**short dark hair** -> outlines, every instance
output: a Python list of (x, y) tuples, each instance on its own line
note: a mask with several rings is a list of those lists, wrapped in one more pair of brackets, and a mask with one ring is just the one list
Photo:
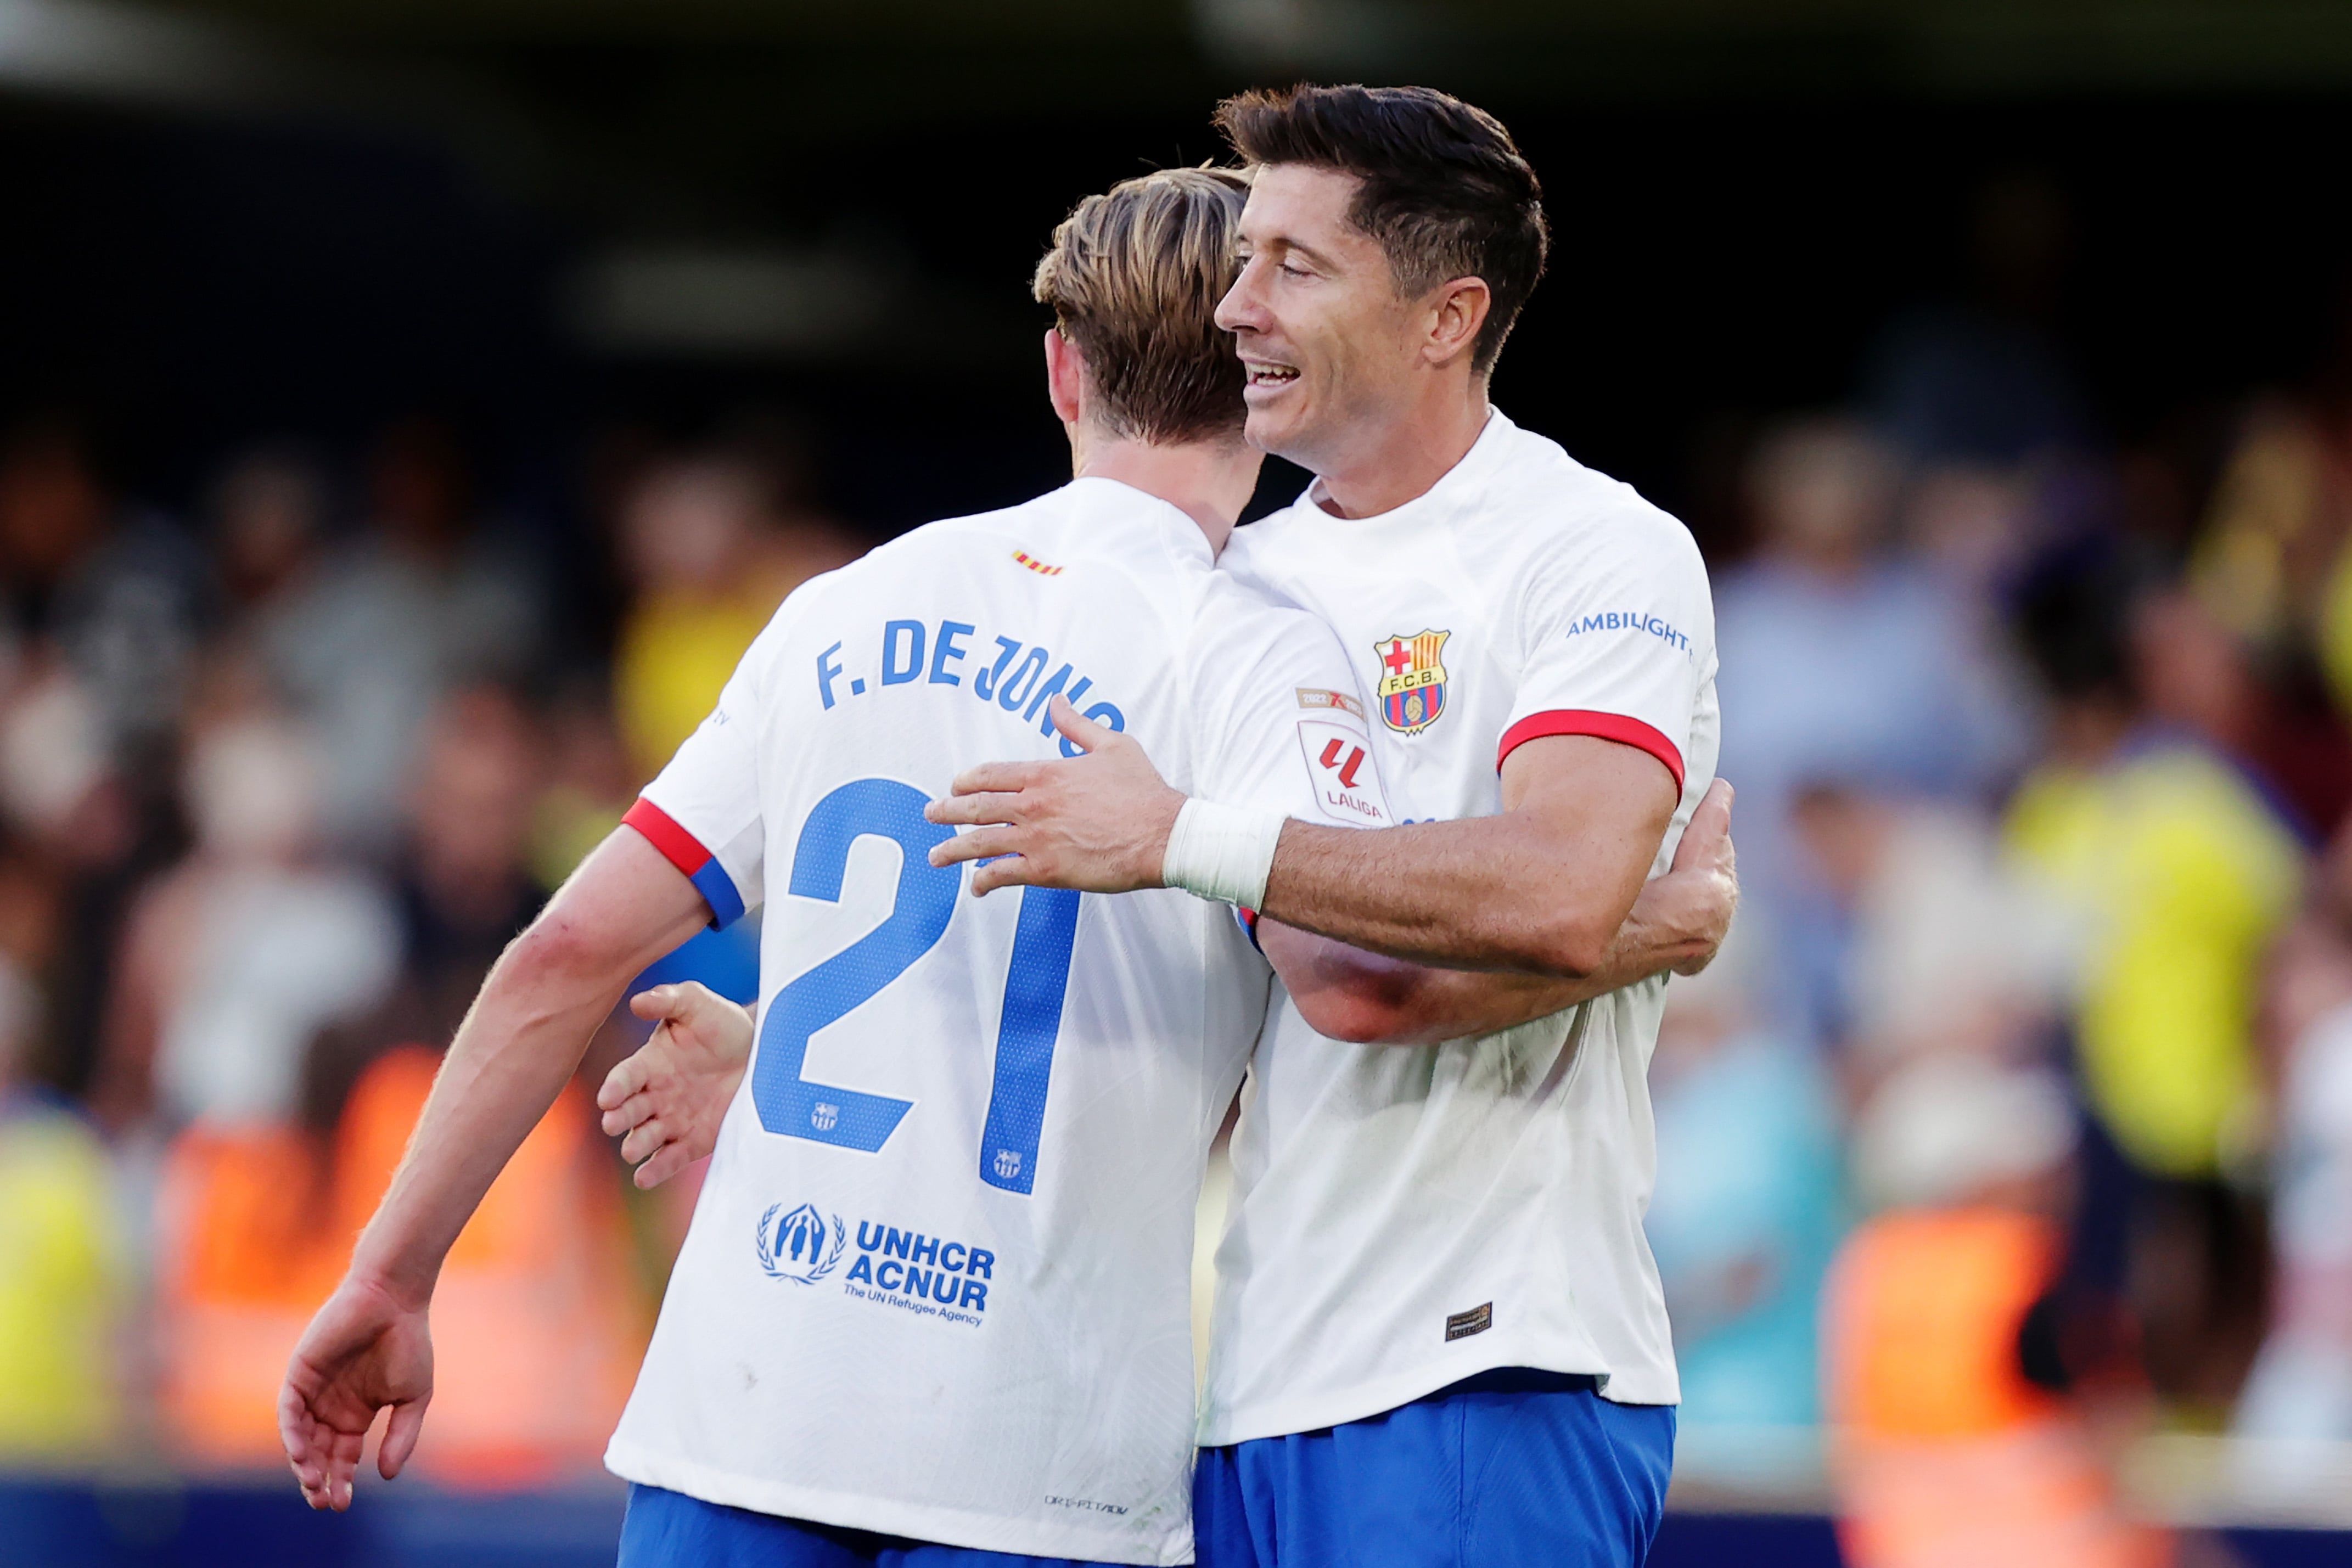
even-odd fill
[(1362, 182), (1349, 220), (1381, 245), (1399, 288), (1414, 296), (1453, 277), (1478, 276), (1492, 291), (1492, 309), (1472, 350), (1475, 370), (1488, 370), (1544, 269), (1549, 242), (1538, 179), (1506, 129), (1488, 113), (1433, 89), (1298, 86), (1284, 91), (1252, 90), (1221, 103), (1215, 120), (1240, 156), (1252, 164), (1303, 163), (1353, 173)]
[(1058, 331), (1079, 349), (1099, 397), (1098, 417), (1115, 434), (1155, 444), (1185, 443), (1238, 434), (1245, 414), (1243, 370), (1231, 334), (1216, 326), (1214, 310), (1234, 280), (1238, 224), (1248, 189), (1245, 176), (1230, 169), (1177, 168), (1134, 177), (1082, 201), (1054, 232), (1051, 247), (1034, 274), (1033, 295), (1055, 312)]

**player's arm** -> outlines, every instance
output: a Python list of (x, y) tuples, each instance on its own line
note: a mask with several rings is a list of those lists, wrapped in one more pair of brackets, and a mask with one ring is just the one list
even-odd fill
[[(1501, 815), (1360, 831), (1286, 820), (1264, 830), (1278, 835), (1257, 905), (1260, 915), (1380, 954), (1455, 968), (1501, 970), (1584, 981), (1601, 977), (1670, 822), (1680, 793), (1674, 774), (1649, 751), (1588, 735), (1543, 736), (1515, 747), (1501, 769)], [(1107, 893), (1167, 885), (1171, 837), (1189, 802), (1161, 779), (1137, 741), (1085, 720), (1056, 697), (1055, 725), (1087, 753), (1074, 761), (985, 764), (959, 775), (952, 796), (929, 808), (930, 821), (978, 826), (933, 848), (934, 864), (1003, 856), (974, 871), (974, 894), (1027, 883)], [(1234, 858), (1246, 863), (1252, 847), (1237, 843)]]
[(1603, 977), (1673, 817), (1680, 790), (1671, 772), (1645, 751), (1592, 736), (1555, 736), (1530, 740), (1514, 749), (1502, 769), (1503, 812), (1496, 816), (1408, 826), (1376, 834), (1325, 830), (1297, 821), (1282, 826), (1260, 914), (1372, 951), (1429, 963), (1589, 981)]
[(448, 1049), (411, 1144), (379, 1208), (361, 1236), (345, 1279), (309, 1325), (290, 1361), (278, 1406), (281, 1437), (306, 1499), (316, 1508), (348, 1508), (362, 1442), (379, 1410), (392, 1408), (377, 1466), (387, 1480), (399, 1473), (414, 1448), (431, 1392), (432, 1359), (425, 1314), (443, 1260), (498, 1173), (551, 1105), (631, 977), (693, 934), (709, 918), (702, 892), (634, 829), (624, 827), (603, 842), (499, 959)]
[(1383, 956), (1263, 916), (1255, 925), (1259, 942), (1308, 1023), (1325, 1036), (1358, 1043), (1422, 1045), (1479, 1035), (1528, 1022), (1668, 970), (1694, 975), (1712, 960), (1728, 930), (1738, 900), (1734, 848), (1729, 834), (1731, 788), (1718, 780), (1696, 812), (1679, 844), (1669, 873), (1646, 882), (1598, 969), (1582, 978), (1448, 969)]

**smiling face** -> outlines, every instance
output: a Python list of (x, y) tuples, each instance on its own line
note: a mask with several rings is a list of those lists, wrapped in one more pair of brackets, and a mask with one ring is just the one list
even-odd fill
[(1252, 445), (1323, 474), (1345, 464), (1350, 446), (1378, 442), (1412, 400), (1416, 374), (1424, 362), (1423, 308), (1401, 295), (1381, 245), (1348, 217), (1360, 183), (1353, 174), (1309, 165), (1284, 163), (1259, 167), (1240, 225), (1240, 274), (1216, 312), (1218, 324), (1234, 333), (1245, 371), (1246, 434)]

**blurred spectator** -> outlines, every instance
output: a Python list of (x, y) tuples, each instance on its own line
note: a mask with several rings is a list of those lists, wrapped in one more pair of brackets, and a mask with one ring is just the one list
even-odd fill
[[(441, 694), (475, 679), (515, 679), (530, 672), (540, 653), (545, 610), (530, 563), (478, 517), (464, 460), (453, 438), (437, 424), (415, 421), (393, 427), (380, 440), (371, 469), (371, 517), (357, 543), (313, 570), (286, 569), (274, 591), (257, 605), (255, 631), (274, 674), (321, 741), (328, 766), (323, 779), (321, 823), (331, 840), (371, 851), (385, 850), (398, 831), (404, 789), (422, 728)], [(231, 525), (232, 536), (246, 538), (280, 525), (250, 518)]]
[(0, 448), (0, 564), (16, 591), (18, 623), (34, 635), (54, 638), (94, 704), (108, 747), (140, 749), (165, 739), (185, 697), (199, 639), (214, 616), (215, 590), (209, 561), (183, 530), (149, 510), (121, 507), (107, 494), (77, 435), (66, 426), (47, 423), (19, 431)]
[(1823, 988), (1833, 985), (1834, 943), (1794, 841), (1790, 813), (1800, 788), (1817, 778), (1864, 779), (1966, 799), (2001, 773), (2015, 748), (2016, 717), (2000, 708), (2000, 688), (1963, 600), (1885, 550), (1898, 476), (1892, 456), (1858, 426), (1840, 420), (1809, 420), (1784, 428), (1759, 445), (1749, 472), (1749, 497), (1761, 531), (1759, 557), (1723, 580), (1717, 597), (1724, 720), (1722, 770), (1742, 791), (1742, 880), (1782, 946), (1779, 965), (1807, 994), (1773, 998), (1814, 1033), (1835, 1030)]
[(1824, 1320), (1825, 1404), (1838, 1435), (1832, 1455), (1844, 1559), (1855, 1568), (2153, 1568), (2170, 1560), (2168, 1542), (2118, 1517), (2110, 1471), (2086, 1412), (2066, 1394), (2076, 1369), (2042, 1351), (2034, 1329), (2039, 1307), (2059, 1277), (2074, 1120), (2063, 1088), (2050, 1074), (2001, 1067), (1972, 1055), (1935, 1054), (1904, 1067), (1874, 1094), (1856, 1125), (1854, 1160), (1859, 1190), (1879, 1210), (1842, 1248), (1828, 1284)]
[(2021, 1061), (2040, 1051), (2071, 972), (2070, 934), (2060, 910), (2022, 884), (2002, 861), (1998, 836), (1981, 814), (1944, 803), (1910, 800), (1836, 785), (1816, 785), (1800, 795), (1795, 815), (1812, 867), (1845, 917), (1841, 1008), (1847, 1028), (1843, 1057), (1858, 1101), (1871, 1084), (1906, 1061), (1933, 1051), (1970, 1051), (1996, 1060)]
[(2091, 1147), (2076, 1245), (2079, 1267), (2103, 1288), (2128, 1293), (2142, 1333), (2147, 1371), (2160, 1391), (2194, 1407), (2220, 1409), (2233, 1396), (2261, 1331), (2265, 1289), (2262, 1218), (2249, 1193), (2223, 1178), (2249, 1174), (2259, 1153), (2260, 1099), (2252, 1034), (2262, 956), (2296, 900), (2303, 848), (2255, 783), (2200, 734), (2156, 720), (2152, 691), (2175, 713), (2200, 709), (2199, 690), (2223, 678), (2163, 627), (2165, 605), (2114, 551), (2075, 551), (2047, 567), (2022, 598), (2021, 630), (2051, 692), (2050, 757), (2018, 791), (2006, 831), (2021, 869), (2073, 914), (2081, 932), (2072, 1028), (2080, 1071), (2100, 1134)]
[(2053, 330), (2071, 241), (2071, 222), (2063, 194), (2043, 176), (2018, 172), (1989, 182), (1976, 195), (1969, 230), (1969, 294), (1958, 303), (1909, 313), (1893, 323), (1874, 352), (1864, 394), (1874, 424), (1909, 462), (1918, 464), (1970, 463), (2008, 469), (2024, 460), (2083, 444), (2091, 434), (2082, 398), (2056, 347)]
[[(2303, 849), (2258, 787), (2195, 731), (2157, 723), (2146, 697), (2152, 685), (2171, 694), (2226, 676), (2175, 673), (2188, 649), (2175, 626), (2147, 621), (2171, 602), (2135, 588), (2121, 560), (2110, 556), (2060, 567), (2034, 586), (2023, 604), (2023, 632), (2052, 692), (2051, 757), (2024, 782), (2011, 808), (2007, 834), (2025, 870), (2075, 914), (2086, 934), (2077, 1028), (2085, 1079), (2105, 1125), (2142, 1169), (2175, 1176), (2211, 1176), (2251, 1133), (2255, 1076), (2251, 1043), (2258, 962), (2297, 895)], [(2203, 699), (2171, 695), (2176, 711)]]
[(290, 1123), (297, 1110), (303, 1056), (314, 1033), (328, 1023), (357, 1015), (378, 999), (394, 978), (399, 931), (392, 908), (370, 882), (318, 860), (319, 761), (308, 737), (278, 719), (249, 714), (224, 720), (198, 736), (190, 750), (187, 793), (197, 841), (194, 856), (142, 894), (126, 933), (119, 988), (109, 1026), (100, 1103), (113, 1124), (122, 1127), (159, 1110), (168, 1126), (202, 1119), (224, 1125)]
[(16, 1462), (99, 1458), (117, 1434), (121, 1405), (116, 1359), (122, 1311), (123, 1261), (106, 1156), (95, 1134), (76, 1113), (26, 1083), (20, 1070), (37, 1025), (37, 994), (16, 966), (0, 959), (0, 1256), (7, 1261), (0, 1270), (0, 1460)]
[(1673, 979), (1653, 1071), (1659, 1177), (1644, 1226), (1662, 1274), (1675, 1336), (1684, 1421), (1694, 1426), (1804, 1426), (1817, 1419), (1816, 1328), (1820, 1281), (1839, 1237), (1841, 1203), (1835, 1093), (1813, 1051), (1764, 1026), (1749, 995), (1738, 946), (1697, 977)]
[[(2277, 1061), (2274, 1225), (2279, 1276), (2272, 1326), (2236, 1413), (2233, 1429), (2245, 1436), (2306, 1442), (2352, 1442), (2352, 828), (2334, 843), (2318, 898), (2273, 954), (2264, 1012)], [(2270, 1475), (2271, 1484), (2303, 1479)]]
[(541, 772), (539, 737), (532, 724), (510, 694), (482, 685), (456, 694), (440, 706), (423, 739), (409, 804), (410, 839), (397, 890), (404, 930), (404, 964), (409, 977), (433, 995), (467, 1005), (499, 954), (538, 911), (548, 891), (532, 877), (528, 862), (530, 815)]
[(399, 852), (394, 898), (399, 926), (398, 979), (380, 1006), (327, 1030), (311, 1050), (303, 1118), (319, 1129), (333, 1125), (351, 1087), (378, 1055), (396, 1044), (448, 1040), (499, 955), (537, 913), (547, 894), (529, 867), (531, 813), (542, 768), (539, 730), (509, 693), (482, 685), (454, 694), (438, 706), (422, 738), (409, 796), (407, 833)]
[(2340, 299), (2334, 352), (2304, 396), (2263, 399), (2251, 410), (2212, 497), (2191, 558), (2189, 581), (2198, 603), (2241, 643), (2262, 679), (2247, 718), (2252, 755), (2303, 810), (2318, 834), (2330, 832), (2352, 802), (2352, 286)]
[(545, 787), (533, 805), (530, 857), (533, 875), (543, 888), (554, 889), (619, 822), (634, 797), (638, 783), (614, 723), (609, 703), (598, 693), (577, 686), (559, 696), (546, 717), (547, 761)]
[(623, 554), (635, 592), (622, 626), (614, 672), (614, 700), (624, 739), (640, 780), (651, 778), (710, 711), (733, 667), (787, 594), (807, 578), (846, 562), (860, 552), (837, 527), (809, 513), (780, 517), (782, 476), (743, 454), (713, 452), (658, 463), (639, 478), (622, 512)]
[(0, 884), (0, 937), (16, 961), (43, 976), (49, 1001), (43, 1051), (32, 1068), (37, 1077), (73, 1096), (87, 1095), (92, 1088), (104, 1016), (109, 1009), (122, 925), (142, 884), (178, 848), (177, 812), (153, 784), (135, 789), (110, 744), (103, 717), (85, 685), (61, 658), (37, 649), (0, 716), (0, 807), (14, 843)]
[(313, 467), (291, 449), (263, 446), (238, 459), (219, 477), (213, 497), (214, 546), (228, 601), (238, 612), (247, 614), (296, 591), (319, 566), (327, 502), (323, 482)]

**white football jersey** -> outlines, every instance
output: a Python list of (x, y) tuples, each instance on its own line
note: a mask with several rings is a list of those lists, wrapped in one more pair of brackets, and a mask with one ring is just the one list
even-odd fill
[(1139, 740), (1179, 789), (1345, 824), (1386, 822), (1349, 662), (1319, 621), (1272, 604), (1215, 571), (1208, 541), (1181, 510), (1120, 484), (1089, 478), (1014, 509), (924, 528), (795, 591), (744, 658), (716, 710), (632, 810), (629, 820), (700, 885), (721, 923), (764, 902), (756, 1054), (726, 1121), (636, 1387), (607, 1456), (616, 1474), (730, 1506), (976, 1549), (1144, 1563), (1190, 1561), (1189, 1483), (1195, 1407), (1188, 1305), (1192, 1215), (1207, 1148), (1265, 1022), (1271, 975), (1226, 908), (1171, 890), (1109, 898), (1030, 888), (970, 898), (961, 868), (932, 869), (923, 806), (972, 762), (1073, 755), (1045, 713), (1051, 694)]
[[(1655, 1165), (1646, 1075), (1665, 988), (1660, 977), (1504, 1033), (1422, 1049), (1351, 1046), (1318, 1037), (1282, 994), (1250, 1074), (1234, 1144), (1234, 1186), (1220, 1266), (1202, 1441), (1209, 1446), (1317, 1428), (1379, 1414), (1479, 1372), (1509, 1365), (1600, 1375), (1606, 1396), (1627, 1403), (1674, 1403), (1679, 1396), (1660, 1283), (1642, 1228)], [(1536, 736), (1596, 735), (1641, 747), (1670, 772), (1682, 797), (1653, 873), (1662, 872), (1716, 768), (1718, 724), (1711, 598), (1701, 556), (1679, 522), (1496, 413), (1466, 456), (1426, 494), (1384, 515), (1349, 521), (1323, 511), (1311, 490), (1289, 508), (1237, 532), (1221, 564), (1232, 575), (1318, 614), (1338, 632), (1365, 685), (1387, 800), (1402, 821), (1496, 814), (1502, 757)]]

